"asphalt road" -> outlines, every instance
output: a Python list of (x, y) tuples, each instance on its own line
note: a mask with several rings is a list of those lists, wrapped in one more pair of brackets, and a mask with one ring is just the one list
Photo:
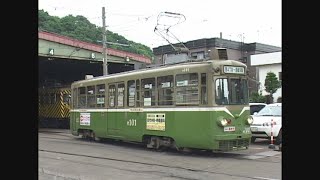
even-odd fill
[(247, 150), (228, 153), (209, 153), (205, 152), (183, 153), (172, 150), (163, 151), (161, 152), (148, 149), (142, 145), (115, 141), (97, 142), (85, 140), (71, 135), (68, 130), (55, 130), (47, 131), (39, 130), (39, 179), (44, 180), (61, 179), (102, 180), (160, 179), (164, 180), (175, 179), (200, 180), (214, 179), (215, 180), (245, 180), (249, 179), (272, 180), (281, 180), (281, 152), (268, 149), (269, 142), (265, 140), (257, 139), (256, 143), (251, 144), (251, 147)]

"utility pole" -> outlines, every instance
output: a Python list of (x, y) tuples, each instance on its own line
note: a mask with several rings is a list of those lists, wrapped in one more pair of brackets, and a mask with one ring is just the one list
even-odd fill
[(103, 75), (107, 75), (108, 74), (107, 61), (107, 49), (106, 40), (107, 42), (106, 37), (106, 32), (105, 17), (105, 7), (102, 7), (102, 16), (103, 26), (102, 30), (103, 40)]

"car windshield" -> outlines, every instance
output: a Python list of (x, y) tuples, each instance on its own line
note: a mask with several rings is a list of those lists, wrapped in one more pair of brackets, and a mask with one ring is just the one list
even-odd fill
[(281, 106), (265, 106), (264, 108), (259, 111), (256, 115), (259, 116), (280, 116), (282, 115), (282, 111), (280, 110), (282, 110)]
[(250, 105), (250, 113), (252, 116), (255, 112), (259, 112), (264, 106), (265, 108), (265, 105)]

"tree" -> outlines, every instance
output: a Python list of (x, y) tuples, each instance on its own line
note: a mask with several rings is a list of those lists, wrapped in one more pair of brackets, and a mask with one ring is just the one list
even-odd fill
[(276, 74), (272, 72), (268, 72), (265, 79), (265, 85), (264, 83), (265, 89), (265, 91), (269, 93), (270, 96), (269, 97), (270, 99), (269, 100), (272, 104), (273, 100), (273, 94), (281, 87), (280, 82), (276, 76)]
[[(90, 23), (90, 22), (86, 17), (79, 15), (76, 16), (70, 15), (60, 18), (56, 16), (51, 16), (43, 10), (38, 10), (38, 28), (41, 30), (45, 30), (51, 32), (56, 33), (76, 39), (94, 44), (101, 45), (102, 35), (102, 27), (99, 27), (94, 24)], [(123, 44), (127, 44), (131, 46), (108, 45), (108, 48), (112, 47), (111, 48), (130, 52), (142, 55), (150, 58), (154, 57), (153, 53), (150, 47), (146, 46), (142, 44), (131, 41), (120, 35), (107, 30), (107, 42), (113, 42)]]
[(278, 96), (277, 103), (282, 103), (282, 97), (280, 96), (279, 98)]
[(266, 96), (263, 96), (261, 90), (258, 94), (258, 92), (252, 92), (250, 98), (250, 102), (261, 103), (266, 103)]

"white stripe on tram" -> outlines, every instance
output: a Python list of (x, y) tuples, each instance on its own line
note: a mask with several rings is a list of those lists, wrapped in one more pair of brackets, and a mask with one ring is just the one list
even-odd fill
[[(169, 112), (178, 111), (182, 112), (187, 111), (224, 111), (230, 115), (230, 116), (234, 117), (232, 113), (225, 107), (192, 107), (188, 108), (135, 108), (117, 109), (78, 109), (70, 110), (70, 112)], [(249, 109), (248, 107), (244, 107), (241, 112), (240, 115), (246, 110), (250, 110)]]
[(269, 178), (263, 177), (252, 177), (256, 179), (269, 180), (281, 180), (279, 179)]
[(247, 110), (250, 110), (250, 107), (244, 107), (240, 113), (239, 115), (240, 117), (242, 113)]

